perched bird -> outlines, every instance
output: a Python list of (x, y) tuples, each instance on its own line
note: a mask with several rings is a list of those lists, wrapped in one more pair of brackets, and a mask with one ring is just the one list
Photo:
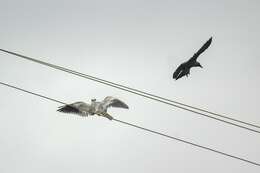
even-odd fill
[(103, 101), (99, 102), (96, 101), (96, 99), (91, 99), (91, 104), (89, 104), (82, 102), (77, 102), (70, 104), (62, 106), (61, 105), (57, 111), (65, 113), (70, 113), (77, 114), (84, 117), (89, 115), (93, 115), (95, 114), (101, 116), (103, 116), (111, 120), (113, 119), (113, 117), (107, 113), (107, 108), (110, 107), (115, 107), (128, 109), (129, 107), (122, 101), (116, 98), (109, 96), (107, 96)]
[(212, 36), (195, 54), (187, 61), (183, 63), (177, 68), (173, 74), (173, 79), (177, 80), (182, 77), (186, 75), (188, 78), (188, 76), (190, 73), (190, 69), (193, 67), (200, 67), (202, 68), (201, 64), (198, 62), (197, 61), (198, 56), (206, 50), (210, 45), (212, 41)]

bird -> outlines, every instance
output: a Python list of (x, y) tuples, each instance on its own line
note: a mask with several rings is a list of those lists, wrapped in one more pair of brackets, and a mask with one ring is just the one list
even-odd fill
[(122, 101), (116, 98), (111, 96), (107, 96), (104, 100), (100, 102), (96, 101), (96, 99), (91, 99), (91, 104), (90, 104), (80, 101), (58, 107), (58, 111), (63, 113), (67, 113), (76, 114), (83, 117), (92, 116), (96, 114), (97, 115), (105, 117), (109, 119), (109, 120), (113, 120), (113, 117), (107, 113), (107, 109), (110, 107), (115, 107), (120, 108), (129, 109), (128, 105), (126, 104)]
[(202, 53), (210, 46), (212, 41), (212, 37), (210, 37), (206, 42), (189, 60), (179, 65), (178, 67), (173, 74), (173, 79), (177, 80), (182, 77), (186, 75), (188, 78), (188, 76), (190, 73), (190, 69), (193, 67), (199, 67), (203, 68), (201, 64), (197, 61), (197, 59), (200, 55)]

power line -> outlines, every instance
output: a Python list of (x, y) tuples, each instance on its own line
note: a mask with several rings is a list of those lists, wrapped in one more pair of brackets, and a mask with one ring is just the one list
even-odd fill
[[(245, 162), (246, 162), (253, 165), (260, 166), (260, 163), (259, 163), (245, 159), (241, 157), (236, 156), (220, 151), (201, 145), (191, 142), (175, 137), (162, 133), (146, 128), (130, 123), (113, 118), (113, 120), (123, 124), (131, 126), (148, 132), (155, 134), (171, 139), (187, 144), (203, 149), (216, 153), (229, 157), (235, 159)], [(49, 97), (32, 92), (12, 85), (6, 83), (0, 82), (0, 84), (8, 87), (11, 88), (37, 96), (54, 102), (66, 105), (66, 103)]]
[[(192, 106), (161, 97), (151, 94), (135, 89), (118, 84), (105, 80), (88, 75), (72, 70), (63, 67), (48, 63), (23, 55), (13, 52), (2, 49), (0, 49), (0, 51), (14, 55), (30, 61), (38, 63), (49, 67), (69, 73), (75, 75), (94, 81), (100, 83), (131, 93), (147, 98), (166, 104), (171, 106), (191, 112), (196, 114), (216, 120), (220, 122), (226, 123), (240, 128), (248, 130), (253, 132), (260, 133), (260, 131), (240, 125), (218, 118), (205, 114), (206, 113), (217, 116), (223, 118), (224, 118), (237, 122), (258, 128), (260, 128), (260, 126), (257, 125), (232, 118), (222, 115), (198, 108)], [(186, 106), (187, 107), (182, 107), (182, 106)], [(200, 113), (202, 112), (206, 112), (204, 113)], [(178, 104), (180, 105), (175, 105)], [(191, 108), (193, 109), (188, 109)], [(194, 109), (196, 110), (191, 110)], [(199, 111), (194, 111), (197, 110)]]
[(152, 133), (166, 137), (181, 142), (197, 147), (205, 149), (216, 153), (220, 154), (236, 159), (247, 162), (249, 161), (250, 163), (255, 165), (260, 166), (259, 163), (253, 162), (246, 159), (241, 158), (236, 156), (225, 153), (211, 148), (196, 144), (196, 143), (191, 142), (178, 138), (162, 133), (152, 130), (139, 126), (135, 125), (131, 123), (125, 122), (114, 118), (113, 120), (130, 126), (144, 130)]

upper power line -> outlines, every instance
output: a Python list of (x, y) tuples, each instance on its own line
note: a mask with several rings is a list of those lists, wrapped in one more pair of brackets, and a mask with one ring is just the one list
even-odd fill
[[(258, 128), (260, 128), (260, 126), (240, 120), (232, 118), (228, 116), (216, 113), (203, 109), (192, 106), (176, 101), (172, 100), (152, 94), (133, 88), (129, 87), (119, 84), (102, 79), (89, 75), (85, 74), (63, 67), (49, 63), (33, 58), (3, 49), (0, 49), (0, 51), (8, 53), (33, 62), (53, 68), (62, 71), (75, 75), (100, 83), (116, 88), (121, 90), (141, 96), (147, 98), (166, 104), (171, 106), (191, 112), (196, 114), (216, 120), (220, 122), (226, 123), (234, 126), (248, 130), (253, 132), (260, 133), (260, 131), (244, 126), (231, 122), (221, 119), (220, 118), (223, 118), (246, 125)], [(220, 117), (219, 118), (213, 117), (215, 116)]]
[[(140, 126), (130, 123), (117, 119), (113, 118), (112, 120), (113, 120), (117, 122), (128, 125), (132, 127), (133, 127), (161, 136), (174, 140), (187, 144), (209, 151), (226, 156), (230, 158), (231, 158), (245, 162), (256, 166), (260, 166), (260, 163), (259, 163), (245, 159), (244, 158), (233, 155), (208, 147), (201, 145), (175, 137), (168, 135), (164, 133), (159, 132)], [(0, 82), (0, 84), (8, 87), (11, 88), (27, 93), (49, 100), (55, 102), (66, 105), (66, 103), (49, 97), (32, 92), (15, 86), (2, 82)]]

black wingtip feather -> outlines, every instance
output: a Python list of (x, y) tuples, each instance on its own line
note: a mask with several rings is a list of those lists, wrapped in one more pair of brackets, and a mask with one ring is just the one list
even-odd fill
[(70, 105), (67, 105), (59, 107), (58, 111), (57, 109), (58, 112), (69, 113), (80, 113), (80, 111), (76, 108)]
[(209, 44), (211, 44), (213, 37), (211, 36), (209, 40), (208, 39)]

